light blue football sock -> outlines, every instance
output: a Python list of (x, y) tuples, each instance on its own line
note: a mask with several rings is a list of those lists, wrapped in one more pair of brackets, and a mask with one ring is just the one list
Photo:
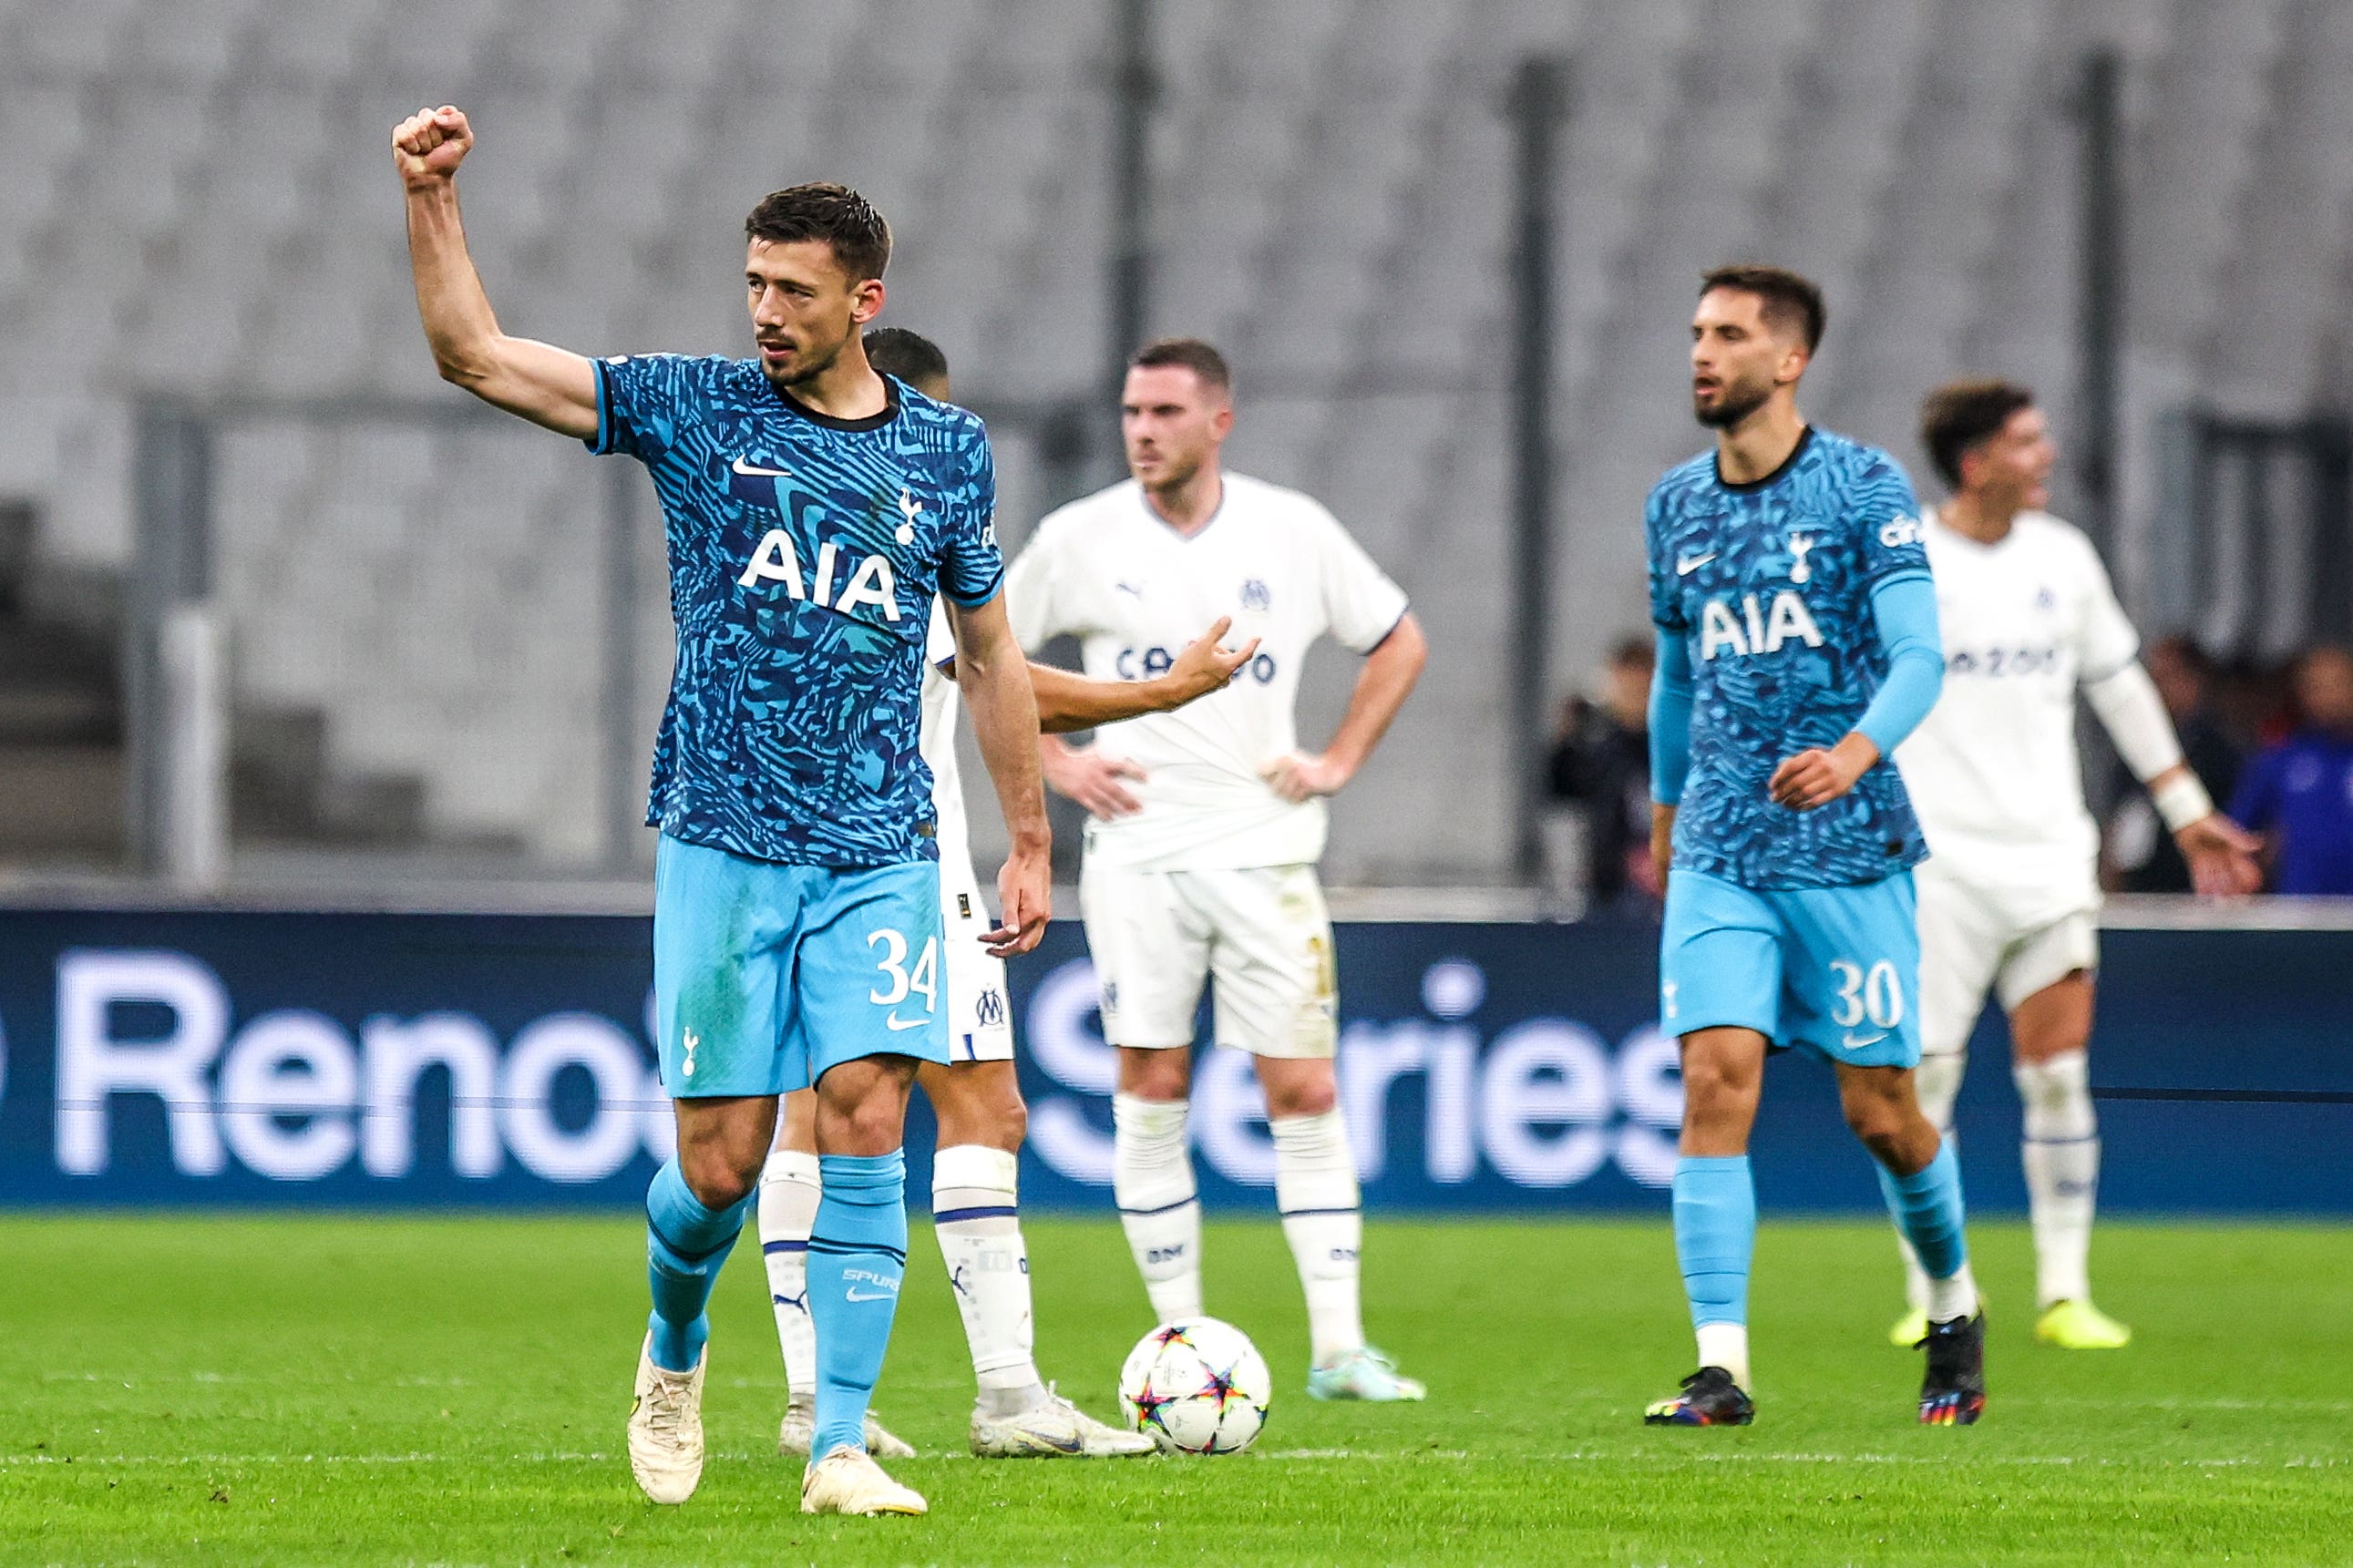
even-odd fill
[(647, 1194), (649, 1277), (653, 1305), (649, 1322), (653, 1364), (671, 1372), (691, 1372), (700, 1359), (709, 1333), (705, 1307), (719, 1272), (740, 1234), (754, 1193), (723, 1210), (711, 1210), (693, 1195), (674, 1156), (658, 1170)]
[(1713, 1323), (1745, 1323), (1757, 1221), (1756, 1198), (1748, 1157), (1679, 1157), (1672, 1180), (1672, 1215), (1677, 1251), (1694, 1328)]
[(905, 1263), (907, 1237), (903, 1151), (875, 1156), (821, 1155), (819, 1162), (822, 1195), (807, 1248), (808, 1308), (816, 1332), (818, 1368), (812, 1454), (819, 1458), (843, 1445), (863, 1449), (866, 1410), (887, 1351)]
[(1883, 1196), (1898, 1227), (1915, 1252), (1925, 1271), (1934, 1279), (1945, 1279), (1960, 1272), (1968, 1261), (1964, 1230), (1964, 1202), (1957, 1158), (1951, 1142), (1944, 1142), (1930, 1163), (1910, 1176), (1897, 1176), (1883, 1166), (1877, 1167)]

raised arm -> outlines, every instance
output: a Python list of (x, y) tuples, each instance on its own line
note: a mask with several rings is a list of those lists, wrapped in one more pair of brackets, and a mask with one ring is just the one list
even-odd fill
[(971, 713), (973, 731), (998, 797), (1011, 847), (998, 879), (1000, 924), (983, 938), (992, 954), (1008, 957), (1035, 948), (1050, 915), (1050, 832), (1046, 817), (1038, 752), (1038, 712), (1027, 662), (1012, 634), (1001, 595), (969, 608), (945, 600), (956, 646), (956, 679)]
[(1343, 720), (1325, 749), (1321, 753), (1293, 753), (1278, 759), (1265, 770), (1268, 782), (1282, 798), (1295, 802), (1338, 792), (1368, 759), (1418, 680), (1427, 660), (1427, 642), (1410, 612), (1402, 616), (1388, 635), (1366, 655)]
[(1173, 710), (1224, 688), (1254, 654), (1259, 645), (1256, 638), (1240, 649), (1226, 649), (1220, 640), (1230, 628), (1231, 617), (1221, 617), (1199, 637), (1184, 648), (1163, 675), (1139, 681), (1097, 680), (1050, 666), (1032, 662), (1029, 668), (1041, 731), (1050, 734), (1069, 733), (1148, 714)]
[(596, 366), (584, 356), (532, 340), (509, 337), (501, 331), (467, 249), (454, 181), (456, 171), (474, 142), (465, 114), (450, 105), (413, 114), (395, 128), (392, 137), (396, 163), (406, 194), (406, 223), (420, 316), (440, 375), (494, 405), (560, 433), (586, 440), (599, 433)]

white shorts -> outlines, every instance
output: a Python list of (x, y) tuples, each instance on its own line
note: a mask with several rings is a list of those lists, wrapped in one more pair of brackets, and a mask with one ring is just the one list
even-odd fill
[(978, 939), (995, 925), (967, 865), (961, 874), (943, 858), (941, 901), (944, 943), (943, 964), (947, 994), (949, 1063), (1012, 1061), (1015, 1054), (1005, 963), (987, 952)]
[[(2094, 971), (2098, 962), (2097, 893), (2071, 883), (2063, 897), (2049, 889), (1996, 890), (1936, 868), (1940, 862), (1933, 858), (1915, 868), (1921, 954), (1919, 989), (1923, 1055), (1951, 1055), (1964, 1050), (1990, 991), (2006, 1014), (2034, 994), (2079, 970)], [(2052, 915), (2054, 901), (2064, 912)]]
[(1205, 980), (1214, 980), (1214, 1042), (1267, 1058), (1331, 1058), (1336, 1051), (1336, 974), (1328, 911), (1314, 868), (1308, 865), (1247, 868), (1163, 871), (1097, 865), (1091, 857), (1082, 869), (1081, 903), (1089, 946), (1101, 987), (1103, 1035), (1113, 1046), (1176, 1049), (1194, 1044), (1196, 1016)]

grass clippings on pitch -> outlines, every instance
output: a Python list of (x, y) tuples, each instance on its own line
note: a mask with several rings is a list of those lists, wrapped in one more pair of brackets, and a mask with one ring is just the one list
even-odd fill
[[(1639, 1412), (1690, 1368), (1689, 1341), (1665, 1224), (1376, 1223), (1366, 1243), (1373, 1334), (1432, 1391), (1421, 1407), (1324, 1406), (1303, 1398), (1303, 1321), (1290, 1261), (1271, 1218), (1210, 1227), (1208, 1306), (1253, 1332), (1277, 1374), (1278, 1401), (1259, 1447), (1235, 1458), (976, 1462), (962, 1453), (971, 1384), (953, 1304), (922, 1225), (879, 1408), (930, 1457), (892, 1467), (933, 1504), (923, 1521), (808, 1521), (797, 1511), (798, 1469), (772, 1447), (784, 1393), (756, 1250), (739, 1250), (719, 1291), (706, 1415), (712, 1458), (698, 1496), (677, 1510), (644, 1503), (628, 1478), (621, 1432), (644, 1308), (641, 1232), (623, 1218), (18, 1217), (2, 1220), (0, 1563), (2328, 1563), (2353, 1554), (2353, 1229), (2117, 1225), (2103, 1230), (2094, 1261), (2105, 1304), (2139, 1331), (2126, 1352), (2071, 1355), (2031, 1343), (2029, 1246), (2015, 1224), (1972, 1227), (1993, 1306), (1989, 1416), (1974, 1430), (1920, 1429), (1910, 1416), (1919, 1359), (1883, 1342), (1899, 1300), (1892, 1242), (1873, 1225), (1769, 1225), (1761, 1238), (1753, 1312), (1760, 1422), (1747, 1430), (1646, 1430)], [(1115, 1368), (1147, 1317), (1118, 1228), (1107, 1220), (1029, 1222), (1043, 1369), (1097, 1414), (1110, 1415)]]

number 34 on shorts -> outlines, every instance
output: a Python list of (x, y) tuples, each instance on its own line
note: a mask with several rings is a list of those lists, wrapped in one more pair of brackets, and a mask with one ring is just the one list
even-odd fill
[(1842, 887), (1759, 891), (1680, 868), (1671, 875), (1662, 941), (1661, 991), (1662, 1028), (1677, 1036), (1716, 1026), (1754, 1028), (1778, 1047), (1802, 1048), (1827, 1060), (1862, 1066), (1915, 1067), (1920, 1057), (1915, 990), (1919, 954), (1913, 879), (1908, 870), (1873, 883)]
[(900, 1055), (937, 1063), (947, 1060), (946, 1010), (939, 1005), (944, 935), (935, 863), (841, 868), (754, 861), (664, 835), (658, 846), (654, 933), (656, 1007), (663, 1086), (674, 1098), (765, 1096), (809, 1086), (834, 1066), (868, 1056)]

